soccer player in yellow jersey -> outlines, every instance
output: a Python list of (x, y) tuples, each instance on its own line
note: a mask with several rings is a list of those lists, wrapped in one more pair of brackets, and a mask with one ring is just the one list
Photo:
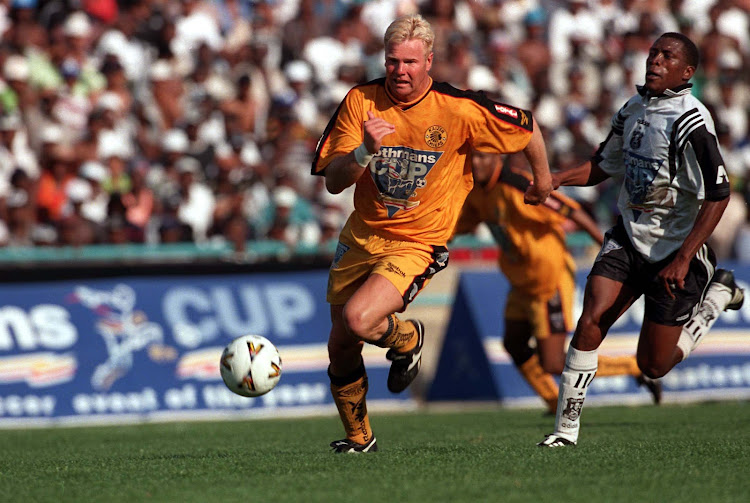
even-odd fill
[[(534, 206), (523, 204), (523, 194), (529, 183), (528, 176), (510, 163), (503, 167), (500, 155), (474, 152), (471, 159), (475, 186), (466, 200), (456, 228), (456, 234), (473, 232), (480, 222), (485, 222), (500, 246), (499, 266), (511, 285), (505, 308), (504, 346), (524, 378), (546, 403), (549, 412), (555, 414), (558, 398), (558, 386), (552, 374), (561, 375), (565, 361), (565, 340), (573, 325), (573, 304), (575, 285), (575, 262), (567, 247), (564, 225), (569, 219), (601, 245), (603, 237), (596, 223), (575, 201), (557, 192), (552, 192), (543, 205)], [(641, 384), (646, 384), (658, 404), (661, 396), (661, 383), (644, 378), (634, 355), (616, 357), (600, 355), (598, 376), (631, 375)], [(536, 341), (536, 350), (529, 344), (532, 336)]]
[(473, 184), (467, 157), (472, 149), (498, 153), (525, 152), (535, 179), (523, 195), (528, 204), (541, 204), (551, 190), (551, 177), (542, 136), (529, 111), (491, 101), (484, 94), (459, 90), (447, 84), (434, 82), (429, 75), (434, 34), (430, 25), (418, 14), (396, 19), (385, 32), (385, 77), (353, 88), (332, 117), (318, 144), (311, 173), (325, 176), (327, 190), (336, 194), (355, 183), (354, 211), (343, 228), (329, 275), (328, 292), (332, 324), (328, 342), (330, 387), (347, 437), (330, 445), (335, 452), (365, 452), (378, 450), (366, 408), (367, 377), (361, 353), (364, 342), (388, 348), (386, 357), (392, 361), (387, 386), (394, 394), (403, 391), (418, 374), (425, 329), (419, 320), (401, 320), (394, 313), (402, 312), (434, 275), (448, 264), (447, 244), (465, 199)]

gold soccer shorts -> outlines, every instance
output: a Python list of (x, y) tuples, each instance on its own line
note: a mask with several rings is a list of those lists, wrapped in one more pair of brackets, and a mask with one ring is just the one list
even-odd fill
[(326, 300), (332, 305), (344, 305), (371, 274), (377, 273), (389, 280), (401, 294), (404, 302), (400, 312), (404, 311), (406, 307), (426, 285), (434, 274), (445, 268), (448, 262), (448, 248), (406, 241), (386, 239), (376, 235), (356, 236), (352, 231), (349, 222), (342, 231), (334, 258), (330, 269)]
[(505, 319), (517, 321), (525, 321), (530, 324), (533, 336), (539, 339), (544, 339), (555, 333), (569, 333), (573, 327), (573, 304), (575, 292), (575, 280), (572, 274), (566, 272), (560, 275), (554, 292), (552, 296), (531, 294), (520, 289), (512, 288), (508, 294), (505, 310)]

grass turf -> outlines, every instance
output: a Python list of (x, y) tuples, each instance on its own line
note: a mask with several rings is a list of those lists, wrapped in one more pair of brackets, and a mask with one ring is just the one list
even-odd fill
[(750, 494), (750, 402), (724, 402), (685, 406), (639, 407), (589, 407), (584, 413), (579, 447), (551, 450), (533, 445), (551, 430), (552, 420), (536, 411), (500, 410), (447, 413), (374, 414), (372, 420), (381, 452), (364, 455), (335, 455), (328, 452), (327, 443), (342, 436), (337, 417), (205, 423), (177, 423), (106, 427), (14, 430), (0, 431), (0, 502), (166, 501), (195, 502), (239, 501), (298, 502), (427, 502), (544, 501), (745, 502)]

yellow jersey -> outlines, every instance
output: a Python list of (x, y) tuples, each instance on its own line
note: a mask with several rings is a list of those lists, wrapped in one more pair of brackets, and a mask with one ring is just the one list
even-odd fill
[(498, 180), (485, 187), (475, 186), (467, 198), (456, 229), (457, 234), (471, 232), (479, 222), (486, 222), (501, 249), (499, 265), (513, 287), (529, 294), (543, 296), (554, 292), (561, 274), (572, 275), (575, 271), (575, 262), (567, 248), (565, 232), (562, 225), (570, 214), (581, 206), (576, 202), (554, 190), (542, 205), (536, 206), (524, 204), (524, 192), (529, 183), (528, 175), (504, 167)]
[(395, 132), (384, 137), (382, 145), (356, 183), (354, 198), (355, 209), (349, 221), (356, 231), (375, 233), (387, 239), (414, 241), (431, 245), (444, 246), (450, 238), (463, 203), (473, 184), (471, 169), (467, 161), (472, 150), (497, 153), (510, 153), (522, 151), (531, 139), (533, 123), (530, 111), (492, 101), (484, 93), (458, 90), (448, 84), (433, 82), (422, 96), (410, 103), (401, 103), (392, 98), (385, 85), (385, 79), (378, 79), (351, 89), (330, 121), (319, 141), (312, 166), (312, 174), (324, 175), (326, 166), (337, 156), (348, 154), (362, 143), (364, 138), (363, 125), (368, 111), (394, 125)]

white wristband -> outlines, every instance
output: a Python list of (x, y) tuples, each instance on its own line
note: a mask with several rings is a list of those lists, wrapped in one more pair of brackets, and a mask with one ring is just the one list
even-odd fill
[(355, 160), (359, 165), (363, 167), (367, 167), (374, 156), (374, 154), (369, 153), (363, 141), (354, 151)]

